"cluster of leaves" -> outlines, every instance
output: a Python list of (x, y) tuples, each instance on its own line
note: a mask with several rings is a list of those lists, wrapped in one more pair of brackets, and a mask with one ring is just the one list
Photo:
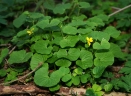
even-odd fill
[[(82, 10), (87, 10), (91, 8), (90, 4), (87, 2), (75, 0), (70, 1), (66, 0), (63, 0), (62, 3), (55, 3), (54, 0), (40, 0), (36, 7), (40, 6), (42, 12), (33, 12), (25, 11), (21, 14), (13, 21), (12, 26), (16, 28), (12, 30), (18, 33), (10, 39), (11, 44), (17, 46), (17, 49), (12, 52), (9, 56), (8, 62), (9, 62), (10, 69), (6, 70), (0, 69), (0, 78), (6, 76), (5, 82), (15, 79), (18, 74), (24, 71), (28, 66), (32, 71), (37, 67), (40, 62), (43, 62), (43, 66), (35, 72), (34, 77), (34, 81), (36, 85), (49, 88), (50, 91), (54, 91), (59, 90), (62, 83), (62, 86), (78, 86), (89, 82), (89, 83), (93, 84), (98, 82), (97, 80), (101, 78), (107, 67), (112, 65), (115, 61), (115, 58), (125, 60), (125, 56), (121, 50), (120, 46), (114, 43), (119, 42), (120, 35), (120, 31), (116, 30), (116, 28), (112, 26), (105, 27), (107, 21), (108, 22), (109, 18), (107, 15), (101, 14), (90, 18), (85, 15)], [(3, 59), (8, 55), (9, 49), (2, 49), (0, 58), (1, 68), (4, 64)], [(89, 46), (88, 43), (89, 41), (86, 40), (86, 37), (93, 38), (93, 42)], [(109, 90), (108, 88), (109, 84), (104, 87), (105, 90)], [(93, 88), (97, 91), (96, 87), (99, 85), (94, 85)], [(100, 87), (98, 91), (102, 91)], [(110, 91), (112, 89), (110, 86)]]
[[(92, 10), (92, 15), (97, 15), (103, 13), (110, 14), (115, 11), (117, 11), (122, 8), (131, 4), (131, 1), (129, 0), (124, 0), (126, 1), (121, 0), (117, 0), (117, 3), (115, 0), (113, 1), (105, 0), (103, 3), (103, 0), (96, 0), (95, 4), (94, 2), (91, 2), (91, 0), (87, 0), (90, 1), (92, 4), (92, 8), (95, 10)], [(109, 21), (109, 23), (114, 22), (115, 22), (115, 25), (117, 29), (121, 29), (122, 31), (124, 30), (128, 30), (130, 28), (131, 24), (131, 14), (130, 16), (131, 10), (129, 9), (131, 8), (127, 9), (122, 12), (118, 13), (118, 14), (111, 17)]]

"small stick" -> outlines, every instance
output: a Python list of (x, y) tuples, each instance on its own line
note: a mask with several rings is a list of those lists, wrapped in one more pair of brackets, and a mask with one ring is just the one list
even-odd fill
[(11, 45), (9, 44), (0, 44), (0, 47), (9, 46)]
[(18, 81), (27, 77), (34, 72), (39, 68), (41, 67), (43, 63), (41, 61), (36, 68), (27, 74), (23, 76), (20, 78), (10, 81), (11, 82), (1, 83), (0, 85), (5, 85)]
[(110, 17), (126, 9), (130, 7), (131, 7), (131, 4), (127, 6), (122, 8), (117, 11), (113, 12), (112, 14), (108, 15)]
[(11, 54), (16, 47), (15, 45), (10, 51), (8, 54)]

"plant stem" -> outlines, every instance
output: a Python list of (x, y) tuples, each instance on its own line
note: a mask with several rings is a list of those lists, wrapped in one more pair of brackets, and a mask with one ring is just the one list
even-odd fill
[(127, 6), (118, 10), (119, 11), (112, 12), (114, 13), (107, 15), (110, 17), (126, 9), (130, 7), (131, 7), (131, 4)]

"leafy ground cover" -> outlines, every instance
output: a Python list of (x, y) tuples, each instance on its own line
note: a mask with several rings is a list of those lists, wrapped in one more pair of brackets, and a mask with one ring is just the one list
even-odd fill
[[(86, 96), (101, 96), (105, 93), (114, 91), (130, 93), (131, 91), (131, 72), (130, 74), (131, 66), (131, 32), (130, 25), (131, 27), (130, 1), (128, 0), (122, 1), (124, 0), (110, 1), (96, 0), (96, 2), (91, 0), (64, 0), (60, 1), (50, 0), (2, 0), (0, 4), (1, 9), (0, 12), (1, 13), (0, 18), (0, 54), (0, 74), (1, 88), (9, 88), (13, 90), (12, 92), (16, 92), (21, 89), (21, 93), (35, 93), (40, 92), (54, 94), (59, 92), (63, 86), (70, 88), (82, 88), (86, 89), (86, 93), (81, 93)], [(11, 91), (6, 92), (2, 89), (1, 94), (12, 94)], [(72, 95), (81, 95), (73, 92), (72, 91)], [(21, 85), (29, 85), (21, 88)], [(113, 9), (117, 10), (115, 14)], [(30, 87), (28, 86), (33, 85)], [(38, 91), (31, 91), (36, 90)]]

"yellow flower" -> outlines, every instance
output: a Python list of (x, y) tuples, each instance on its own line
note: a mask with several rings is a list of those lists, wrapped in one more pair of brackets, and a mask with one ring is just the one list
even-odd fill
[(34, 28), (31, 29), (26, 32), (30, 35), (34, 33), (33, 32)]
[(86, 37), (87, 42), (90, 47), (91, 43), (92, 41), (93, 43), (93, 38)]

